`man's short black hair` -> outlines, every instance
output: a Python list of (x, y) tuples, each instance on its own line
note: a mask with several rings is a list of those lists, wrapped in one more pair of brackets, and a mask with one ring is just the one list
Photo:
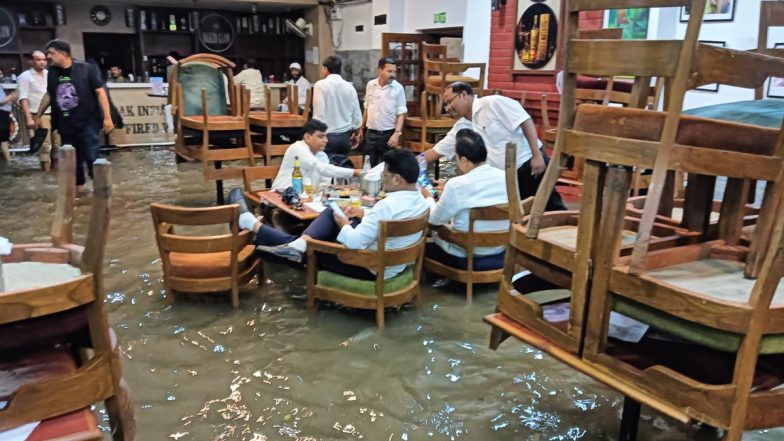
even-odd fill
[(249, 69), (260, 69), (260, 64), (258, 59), (254, 58), (248, 58), (245, 63)]
[(474, 96), (473, 88), (469, 84), (462, 82), (454, 82), (448, 86), (454, 94), (458, 95), (463, 92), (470, 96)]
[(311, 135), (318, 131), (326, 132), (328, 127), (327, 124), (317, 119), (311, 119), (305, 123), (303, 127), (303, 133)]
[(379, 59), (378, 64), (378, 69), (383, 69), (388, 64), (394, 65), (396, 66), (397, 64), (396, 60), (390, 57), (383, 57)]
[(341, 74), (342, 67), (342, 63), (341, 59), (335, 56), (328, 56), (323, 62), (322, 64), (327, 70), (331, 74)]
[(474, 164), (485, 162), (487, 157), (487, 150), (481, 135), (471, 129), (465, 128), (458, 131), (456, 135), (456, 153), (457, 157), (464, 157)]
[(393, 149), (386, 152), (383, 157), (387, 171), (393, 173), (400, 175), (407, 183), (411, 184), (416, 183), (419, 175), (419, 166), (415, 155), (407, 149), (402, 148), (400, 149)]
[(57, 51), (64, 53), (69, 56), (71, 56), (71, 45), (67, 41), (57, 38), (59, 39), (54, 39), (48, 42), (46, 46), (46, 49), (52, 48)]

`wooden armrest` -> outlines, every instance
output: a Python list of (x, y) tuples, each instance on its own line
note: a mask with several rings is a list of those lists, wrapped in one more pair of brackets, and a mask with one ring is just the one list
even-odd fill
[(307, 248), (308, 252), (312, 251), (315, 252), (320, 252), (328, 254), (337, 255), (341, 251), (348, 250), (344, 245), (337, 243), (318, 240), (310, 238), (306, 238)]
[(431, 225), (430, 228), (438, 234), (439, 238), (463, 248), (467, 248), (467, 233), (454, 230), (445, 225), (441, 225), (435, 226)]
[(532, 196), (521, 201), (521, 206), (523, 211), (523, 215), (529, 214), (531, 210), (534, 202), (534, 197)]

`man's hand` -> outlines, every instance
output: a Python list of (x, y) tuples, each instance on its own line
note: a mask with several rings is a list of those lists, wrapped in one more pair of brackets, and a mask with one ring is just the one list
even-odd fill
[(106, 134), (108, 134), (112, 132), (114, 128), (114, 124), (111, 118), (109, 116), (108, 118), (104, 118), (103, 123), (103, 127), (105, 135)]
[(387, 143), (388, 147), (399, 148), (400, 146), (399, 142), (400, 138), (400, 132), (395, 132), (389, 139)]
[(364, 215), (364, 209), (360, 207), (355, 207), (351, 206), (344, 210), (344, 211), (349, 218), (355, 218), (362, 219)]
[(421, 187), (420, 190), (421, 194), (426, 198), (432, 198), (433, 196), (434, 195), (430, 193), (430, 191), (423, 187)]
[(27, 115), (26, 120), (26, 126), (30, 129), (35, 129), (37, 125), (36, 121), (35, 120), (32, 115)]
[(358, 144), (362, 142), (364, 138), (364, 128), (360, 127), (355, 133)]
[(544, 160), (541, 154), (532, 157), (530, 161), (531, 169), (531, 175), (538, 177), (545, 171), (546, 165)]
[(333, 213), (333, 218), (339, 229), (341, 229), (346, 225), (350, 224), (349, 220), (335, 213)]
[(35, 128), (40, 126), (41, 124), (41, 116), (39, 115), (35, 115), (37, 116), (33, 117), (33, 124), (31, 127), (31, 128)]
[(350, 140), (350, 145), (352, 150), (357, 148), (360, 145), (361, 141), (361, 132), (358, 130), (351, 135)]
[(363, 169), (354, 169), (354, 176), (357, 177), (361, 176), (362, 170)]

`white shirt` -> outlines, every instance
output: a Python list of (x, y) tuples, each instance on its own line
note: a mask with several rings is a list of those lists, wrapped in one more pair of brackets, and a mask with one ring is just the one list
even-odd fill
[[(514, 142), (516, 146), (516, 167), (518, 168), (532, 157), (531, 149), (520, 125), (531, 118), (518, 101), (499, 95), (492, 95), (480, 98), (475, 96), (472, 107), (472, 121), (461, 118), (441, 141), (434, 146), (434, 150), (441, 155), (451, 159), (455, 156), (456, 134), (461, 128), (471, 128), (481, 135), (487, 149), (487, 162), (492, 166), (503, 170), (505, 165), (505, 151), (507, 142)], [(542, 146), (541, 140), (537, 140), (538, 148)]]
[(34, 69), (30, 68), (21, 74), (18, 78), (18, 84), (19, 100), (27, 99), (31, 113), (35, 115), (39, 107), (41, 101), (47, 90), (47, 78), (48, 70), (44, 69), (42, 75), (39, 75)]
[(365, 108), (367, 112), (367, 128), (375, 130), (383, 131), (395, 129), (397, 116), (403, 114), (407, 113), (406, 98), (403, 86), (398, 81), (393, 81), (382, 87), (379, 82), (377, 77), (367, 83), (365, 99)]
[[(420, 191), (397, 191), (387, 193), (386, 197), (375, 204), (372, 208), (366, 209), (361, 222), (354, 228), (350, 225), (345, 225), (340, 231), (336, 240), (350, 249), (365, 249), (376, 250), (381, 221), (396, 220), (401, 220), (420, 216), (428, 209), (428, 205)], [(413, 244), (421, 237), (421, 233), (416, 233), (411, 235), (387, 238), (386, 249), (397, 249), (404, 248)], [(403, 264), (385, 267), (384, 279), (393, 277), (403, 271), (407, 265)]]
[[(463, 175), (457, 176), (447, 181), (441, 197), (437, 204), (433, 198), (427, 198), (430, 209), (429, 223), (433, 225), (447, 225), (453, 230), (465, 232), (469, 231), (469, 212), (471, 208), (484, 207), (508, 203), (504, 171), (484, 163)], [(474, 232), (507, 231), (509, 227), (509, 220), (488, 221), (484, 220), (477, 220), (474, 224)], [(466, 257), (466, 253), (463, 248), (442, 239), (434, 232), (433, 236), (435, 243), (448, 253), (458, 257)], [(475, 255), (491, 255), (503, 252), (505, 247), (476, 247), (474, 251)]]
[(265, 88), (260, 70), (248, 68), (243, 70), (234, 76), (234, 82), (250, 90), (250, 108), (263, 108), (265, 104)]
[(298, 107), (303, 108), (305, 107), (307, 96), (307, 90), (311, 87), (311, 83), (302, 75), (298, 80), (290, 79), (289, 84), (298, 86)]
[(313, 117), (326, 123), (328, 127), (327, 133), (342, 133), (353, 129), (357, 129), (361, 126), (362, 118), (357, 93), (353, 85), (345, 80), (338, 74), (330, 74), (325, 78), (315, 83), (313, 97)]
[(338, 177), (343, 178), (352, 177), (354, 173), (353, 169), (335, 166), (329, 163), (328, 156), (322, 151), (318, 152), (314, 155), (309, 147), (303, 139), (290, 145), (285, 152), (282, 161), (279, 171), (273, 183), (272, 188), (276, 190), (284, 190), (292, 185), (291, 175), (293, 171), (294, 167), (295, 158), (299, 157), (300, 165), (300, 169), (304, 179), (312, 179), (315, 169), (321, 178), (328, 177)]

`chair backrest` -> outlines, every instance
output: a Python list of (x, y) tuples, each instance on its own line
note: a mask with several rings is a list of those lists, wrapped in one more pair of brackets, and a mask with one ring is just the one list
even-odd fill
[[(754, 52), (777, 57), (784, 57), (784, 48), (768, 48), (768, 44), (769, 28), (784, 26), (784, 2), (776, 0), (765, 0), (761, 2), (757, 50)], [(755, 99), (762, 99), (764, 95), (763, 87), (761, 86), (755, 89)]]
[[(0, 297), (0, 324), (7, 324), (82, 308), (86, 308), (88, 328), (94, 353), (84, 364), (82, 368), (71, 374), (63, 374), (47, 380), (46, 386), (33, 383), (22, 385), (0, 413), (0, 431), (34, 421), (38, 421), (82, 409), (116, 394), (120, 380), (120, 368), (114, 365), (107, 311), (103, 298), (103, 269), (105, 245), (107, 240), (111, 197), (111, 164), (102, 158), (94, 162), (94, 188), (88, 232), (84, 248), (66, 244), (72, 253), (72, 264), (77, 265), (83, 275), (57, 284), (6, 292)], [(117, 429), (121, 423), (110, 417), (112, 429)], [(70, 157), (61, 152), (62, 157)]]
[(226, 115), (230, 113), (229, 106), (236, 103), (227, 102), (226, 94), (227, 88), (232, 95), (234, 63), (220, 56), (211, 54), (195, 54), (180, 61), (174, 68), (171, 75), (174, 81), (172, 85), (181, 89), (182, 97), (178, 104), (182, 115), (195, 115), (202, 114), (201, 90), (205, 89), (207, 96), (207, 114), (211, 116), (218, 115)]
[[(235, 204), (214, 207), (194, 208), (179, 207), (158, 203), (152, 203), (151, 209), (158, 245), (162, 254), (171, 252), (190, 253), (209, 253), (229, 251), (238, 251), (242, 244), (238, 225), (239, 205)], [(230, 233), (226, 234), (206, 236), (186, 236), (175, 234), (174, 225), (194, 226), (228, 225)], [(168, 264), (164, 260), (164, 265)]]
[(449, 228), (439, 230), (439, 237), (464, 249), (470, 261), (473, 257), (473, 252), (476, 247), (497, 247), (506, 245), (508, 241), (508, 227), (502, 230), (478, 232), (474, 229), (477, 221), (507, 221), (509, 218), (509, 204), (501, 204), (497, 205), (484, 207), (474, 207), (469, 210), (469, 227), (468, 231), (459, 231)]
[(243, 177), (244, 190), (247, 192), (254, 192), (266, 190), (266, 186), (263, 188), (253, 188), (253, 182), (259, 180), (275, 180), (280, 169), (280, 165), (272, 165), (270, 166), (264, 166), (244, 167), (242, 171)]
[[(427, 226), (427, 220), (429, 216), (429, 210), (426, 210), (422, 215), (413, 218), (398, 220), (382, 221), (380, 224), (377, 246), (378, 251), (378, 262), (376, 267), (383, 273), (383, 268), (394, 265), (415, 263), (417, 275), (421, 269), (423, 250), (424, 252), (425, 234)], [(412, 235), (414, 234), (421, 234), (420, 238), (413, 244), (407, 247), (396, 249), (387, 249), (386, 246), (387, 239)]]
[(421, 57), (423, 61), (430, 60), (447, 60), (447, 45), (435, 44), (427, 43), (423, 42), (422, 45)]

